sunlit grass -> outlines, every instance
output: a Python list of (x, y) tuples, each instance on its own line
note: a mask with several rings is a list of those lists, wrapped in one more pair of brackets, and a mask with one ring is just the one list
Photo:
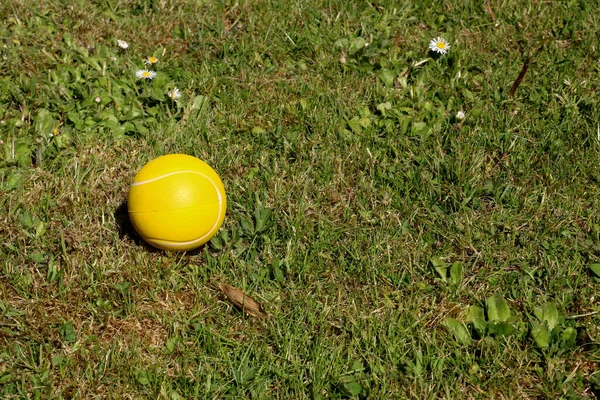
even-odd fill
[[(595, 37), (600, 27), (592, 2), (523, 4), (514, 0), (501, 4), (477, 2), (356, 3), (344, 1), (208, 3), (175, 1), (30, 2), (11, 0), (0, 5), (0, 333), (0, 391), (5, 398), (431, 398), (594, 398), (599, 394), (600, 195), (598, 91), (600, 68)], [(223, 228), (207, 246), (188, 254), (160, 252), (146, 245), (130, 228), (125, 205), (130, 181), (142, 165), (161, 154), (188, 153), (205, 160), (220, 174), (227, 190), (228, 208)], [(235, 310), (218, 288), (224, 282), (244, 291), (263, 306), (269, 318), (260, 321)], [(429, 48), (437, 37), (448, 41), (442, 53)], [(529, 64), (519, 85), (514, 84), (529, 56)]]

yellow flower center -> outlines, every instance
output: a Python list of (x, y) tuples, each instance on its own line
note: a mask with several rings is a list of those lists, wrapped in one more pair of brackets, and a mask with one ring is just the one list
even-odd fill
[(437, 48), (441, 49), (445, 49), (446, 48), (446, 44), (443, 42), (440, 41), (436, 43)]
[(148, 61), (153, 64), (157, 62), (159, 60), (155, 57), (150, 57), (149, 56)]
[(142, 74), (143, 77), (150, 77), (151, 75), (149, 71), (143, 71)]

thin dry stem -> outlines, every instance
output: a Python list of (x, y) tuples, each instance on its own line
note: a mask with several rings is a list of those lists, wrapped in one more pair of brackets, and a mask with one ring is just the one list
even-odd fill
[(488, 0), (486, 0), (486, 6), (488, 13), (489, 13), (492, 20), (493, 21), (495, 21), (495, 16), (490, 5), (490, 1)]

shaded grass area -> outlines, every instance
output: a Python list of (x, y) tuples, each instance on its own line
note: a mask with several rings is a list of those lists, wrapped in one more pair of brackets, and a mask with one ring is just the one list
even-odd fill
[[(479, 2), (454, 3), (245, 2), (44, 2), (38, 5), (13, 0), (0, 6), (3, 67), (0, 98), (1, 182), (4, 192), (0, 198), (1, 278), (0, 389), (4, 397), (315, 398), (532, 398), (599, 395), (599, 285), (589, 267), (600, 258), (599, 149), (597, 19), (593, 2), (494, 4), (494, 22)], [(224, 179), (229, 209), (222, 230), (209, 245), (189, 254), (162, 253), (145, 245), (130, 228), (124, 207), (131, 178), (146, 161), (172, 151), (193, 154), (210, 163)], [(155, 68), (185, 93), (177, 105), (143, 97), (147, 87), (132, 80), (144, 57), (154, 54), (161, 60)], [(261, 302), (271, 317), (263, 322), (246, 317), (230, 306), (217, 288), (221, 281), (243, 289)], [(495, 321), (487, 299), (497, 292), (506, 300), (511, 319)], [(426, 53), (430, 38), (444, 35), (453, 46), (445, 57)], [(553, 303), (562, 315), (554, 330), (534, 310)], [(529, 54), (533, 61), (514, 98), (507, 95)], [(486, 308), (485, 330), (469, 317), (473, 306)], [(73, 103), (76, 116), (108, 115), (81, 125), (66, 109)], [(545, 347), (536, 333), (540, 322), (551, 335)], [(117, 49), (117, 38), (131, 43), (126, 51)], [(504, 323), (509, 334), (499, 334), (491, 328)], [(57, 78), (51, 76), (63, 66), (73, 68)], [(451, 276), (450, 267), (458, 262), (462, 272)], [(90, 100), (101, 96), (100, 110)]]

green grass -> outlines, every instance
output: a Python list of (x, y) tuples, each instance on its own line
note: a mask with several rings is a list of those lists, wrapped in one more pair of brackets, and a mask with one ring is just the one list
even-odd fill
[[(542, 2), (490, 1), (494, 21), (482, 1), (448, 2), (249, 1), (245, 2), (8, 0), (0, 5), (0, 392), (2, 398), (465, 398), (597, 398), (600, 393), (600, 129), (597, 1)], [(223, 179), (228, 197), (227, 217), (219, 234), (200, 250), (185, 254), (154, 251), (133, 233), (125, 212), (129, 182), (142, 165), (161, 154), (190, 153), (210, 163)], [(241, 314), (218, 291), (220, 281), (242, 289), (262, 304), (270, 317), (263, 321)], [(144, 83), (134, 76), (151, 54), (158, 58), (156, 79)], [(447, 55), (430, 54), (427, 43), (440, 35), (452, 44)], [(529, 55), (531, 63), (514, 96), (508, 94)], [(165, 93), (179, 87), (183, 96), (174, 104)], [(118, 38), (131, 44), (125, 51), (116, 46)]]

